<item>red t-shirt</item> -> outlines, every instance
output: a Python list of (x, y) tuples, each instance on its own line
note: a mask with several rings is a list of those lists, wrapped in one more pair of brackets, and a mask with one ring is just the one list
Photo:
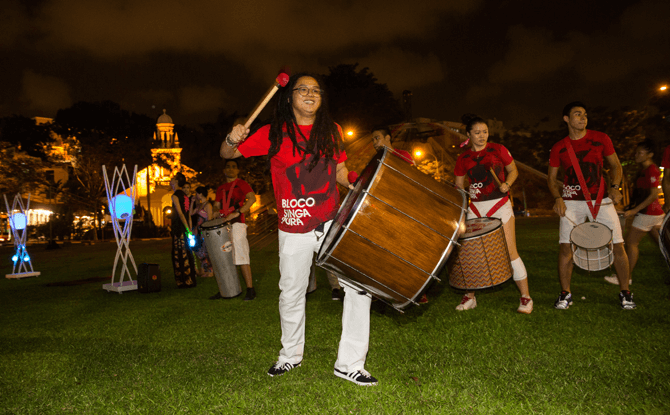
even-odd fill
[(670, 168), (670, 145), (664, 149), (664, 151), (661, 166), (664, 170), (664, 171), (669, 168)]
[[(231, 182), (226, 182), (217, 188), (215, 200), (219, 202), (221, 206), (220, 211), (221, 216), (224, 217), (241, 207), (245, 204), (247, 194), (253, 191), (249, 184), (243, 180), (238, 178)], [(242, 213), (239, 218), (239, 222), (245, 223), (245, 217)], [(230, 192), (232, 186), (232, 195)]]
[[(603, 159), (615, 153), (610, 137), (599, 131), (587, 130), (586, 135), (578, 140), (570, 140), (590, 194), (592, 201), (596, 199), (602, 175), (603, 165)], [(560, 140), (552, 148), (550, 154), (550, 167), (563, 167), (564, 173), (562, 199), (567, 200), (585, 200), (580, 184), (567, 151), (564, 140)]]
[[(303, 161), (303, 155), (295, 150), (292, 142), (285, 133), (279, 152), (271, 159), (271, 173), (278, 213), (279, 225), (280, 230), (291, 233), (305, 233), (317, 228), (319, 224), (332, 219), (336, 216), (339, 204), (339, 193), (336, 183), (336, 172), (337, 164), (344, 162), (347, 158), (344, 151), (336, 151), (333, 159), (327, 161), (322, 158), (312, 171), (307, 171), (313, 155), (307, 155)], [(267, 154), (271, 145), (269, 139), (270, 126), (266, 125), (245, 140), (238, 148), (244, 157), (258, 156)], [(309, 137), (312, 126), (297, 126), (305, 137)], [(298, 145), (304, 145), (306, 140), (296, 131)]]
[(416, 165), (410, 153), (404, 150), (400, 149), (393, 149), (393, 154), (399, 157), (407, 162), (412, 165)]
[[(641, 189), (654, 189), (660, 184), (660, 171), (655, 164), (652, 164), (647, 168), (639, 173), (635, 183), (636, 188)], [(648, 206), (640, 212), (647, 215), (663, 215), (664, 213), (662, 208), (657, 198)], [(647, 190), (645, 198), (649, 195)]]
[(506, 194), (501, 192), (498, 185), (491, 174), (490, 170), (492, 167), (500, 182), (504, 182), (506, 177), (505, 167), (513, 162), (513, 158), (507, 149), (502, 145), (495, 143), (487, 143), (485, 148), (476, 152), (471, 149), (468, 149), (458, 157), (454, 172), (456, 176), (464, 176), (467, 174), (470, 184), (469, 191), (471, 201), (483, 201), (503, 198)]

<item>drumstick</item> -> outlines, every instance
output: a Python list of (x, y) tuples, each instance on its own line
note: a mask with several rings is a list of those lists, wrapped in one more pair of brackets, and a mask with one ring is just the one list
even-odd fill
[(495, 172), (494, 171), (492, 167), (489, 170), (497, 184), (500, 187), (502, 184), (499, 179)]
[(261, 100), (252, 111), (251, 114), (247, 120), (244, 125), (245, 129), (248, 129), (252, 123), (260, 113), (277, 91), (278, 91), (279, 87), (283, 87), (286, 86), (289, 80), (289, 72), (288, 68), (283, 68), (280, 72), (275, 80), (275, 82), (266, 93)]

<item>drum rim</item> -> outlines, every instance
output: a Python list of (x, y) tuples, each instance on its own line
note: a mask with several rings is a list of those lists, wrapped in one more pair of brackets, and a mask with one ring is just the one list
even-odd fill
[[(332, 253), (339, 244), (345, 235), (345, 231), (354, 220), (358, 212), (361, 205), (368, 196), (367, 192), (362, 190), (357, 194), (358, 200), (354, 201), (354, 205), (349, 215), (338, 229), (336, 235), (327, 247), (328, 237), (333, 228), (337, 223), (336, 219), (339, 217), (339, 213), (342, 208), (347, 205), (349, 198), (355, 193), (356, 187), (348, 192), (341, 204), (330, 227), (328, 233), (323, 237), (325, 238), (317, 254), (316, 261), (316, 265), (321, 266)], [(381, 156), (377, 158), (378, 162), (371, 177), (370, 183), (372, 183), (377, 176), (385, 159), (389, 153), (388, 148), (384, 147), (381, 151), (377, 152), (376, 157), (381, 153)], [(363, 186), (361, 181), (357, 186)]]
[[(211, 220), (204, 222), (200, 225), (200, 229), (203, 230), (213, 230), (221, 228), (227, 226), (229, 222), (223, 221), (223, 218), (216, 218)], [(218, 221), (216, 220), (221, 220), (222, 222), (217, 225), (211, 226), (213, 225), (207, 226), (205, 226), (206, 223), (214, 221)]]
[(463, 236), (459, 237), (458, 241), (465, 241), (477, 239), (489, 234), (503, 226), (502, 220), (498, 218), (492, 217), (482, 217), (480, 218), (474, 218), (465, 220), (466, 227), (467, 229), (467, 222), (473, 220), (479, 220), (484, 219), (499, 222), (496, 227), (487, 232), (480, 235), (473, 236), (467, 237)]
[[(606, 246), (613, 246), (613, 230), (606, 225), (602, 223), (598, 222), (584, 222), (573, 227), (572, 231), (570, 233), (570, 243), (575, 246), (581, 249), (586, 250), (595, 250), (600, 249)], [(593, 248), (585, 247), (574, 242), (572, 237), (572, 233), (574, 232), (576, 228), (585, 224), (595, 224), (602, 225), (606, 229), (610, 231), (610, 236), (608, 241), (606, 244)]]

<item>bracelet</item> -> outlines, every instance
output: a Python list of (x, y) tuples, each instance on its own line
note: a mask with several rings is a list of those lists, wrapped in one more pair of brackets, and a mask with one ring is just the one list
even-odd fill
[(502, 183), (506, 185), (507, 185), (509, 189), (510, 187), (511, 189), (511, 185), (505, 181), (505, 182)]
[(555, 197), (555, 200), (562, 199), (562, 196), (558, 196), (560, 197)]
[(225, 142), (226, 140), (227, 145), (231, 147), (235, 147), (238, 143), (233, 142), (231, 139), (231, 135), (229, 133), (226, 137)]

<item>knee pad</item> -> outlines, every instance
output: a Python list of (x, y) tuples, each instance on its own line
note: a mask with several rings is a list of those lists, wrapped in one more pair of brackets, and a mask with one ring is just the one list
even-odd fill
[(527, 278), (527, 274), (525, 266), (521, 258), (520, 257), (510, 262), (513, 269), (513, 277), (514, 281), (519, 281)]

